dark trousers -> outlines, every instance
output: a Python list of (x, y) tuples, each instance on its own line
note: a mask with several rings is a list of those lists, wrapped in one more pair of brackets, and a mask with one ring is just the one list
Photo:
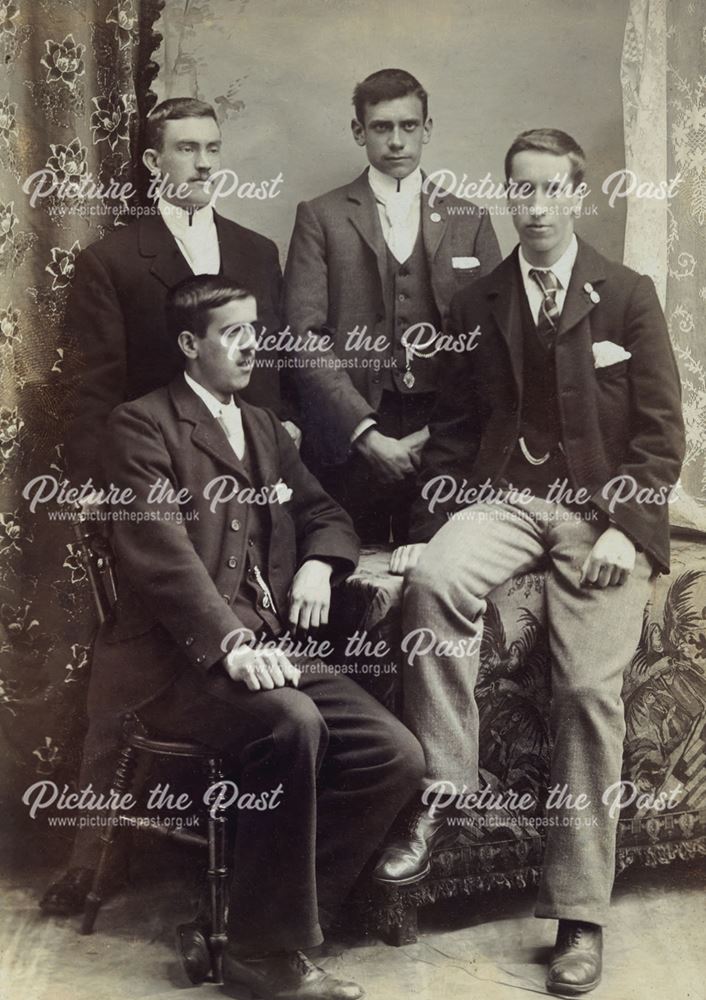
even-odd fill
[[(416, 476), (411, 476), (401, 482), (387, 483), (380, 481), (372, 467), (354, 448), (346, 464), (333, 467), (316, 468), (315, 473), (328, 493), (344, 507), (353, 519), (355, 529), (364, 544), (386, 544), (392, 540), (396, 545), (406, 544), (409, 536), (410, 511), (417, 492)], [(383, 434), (398, 440), (423, 428), (428, 422), (435, 398), (435, 393), (404, 394), (394, 391), (385, 391), (377, 412), (377, 429)]]
[(186, 670), (167, 692), (138, 712), (149, 726), (172, 736), (193, 739), (229, 755), (240, 794), (262, 795), (282, 785), (277, 807), (266, 811), (238, 809), (228, 925), (229, 943), (242, 954), (309, 948), (322, 942), (321, 923), (327, 924), (335, 915), (368, 859), (381, 843), (394, 818), (416, 788), (424, 772), (424, 758), (418, 742), (406, 728), (353, 681), (335, 673), (325, 663), (298, 664), (302, 672), (299, 686), (252, 693), (217, 668), (206, 680)]

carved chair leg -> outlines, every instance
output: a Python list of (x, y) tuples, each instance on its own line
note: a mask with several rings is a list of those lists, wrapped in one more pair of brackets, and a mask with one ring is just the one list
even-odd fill
[[(229, 871), (226, 861), (226, 818), (222, 809), (216, 805), (211, 807), (208, 817), (208, 854), (209, 858), (208, 879), (210, 896), (211, 922), (209, 941), (212, 963), (212, 981), (217, 984), (223, 984), (223, 952), (227, 942), (226, 925), (226, 913), (228, 893)], [(210, 758), (207, 765), (208, 779), (211, 786), (223, 780), (219, 758)]]
[(396, 947), (416, 943), (418, 936), (418, 930), (417, 907), (412, 905), (409, 908), (405, 909), (399, 923), (388, 924), (380, 934), (384, 942)]
[(103, 845), (91, 887), (86, 899), (81, 930), (82, 934), (87, 935), (93, 932), (95, 921), (102, 902), (106, 878), (109, 868), (110, 853), (118, 830), (117, 818), (120, 812), (118, 803), (132, 788), (137, 756), (135, 749), (127, 744), (121, 752), (111, 787), (113, 805), (106, 818), (108, 823), (100, 839)]

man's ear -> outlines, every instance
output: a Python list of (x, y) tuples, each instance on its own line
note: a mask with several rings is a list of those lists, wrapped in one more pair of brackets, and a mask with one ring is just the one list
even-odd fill
[(198, 345), (198, 339), (191, 331), (183, 330), (179, 335), (177, 339), (179, 347), (187, 359), (195, 359), (199, 356)]
[(425, 144), (429, 142), (431, 138), (433, 126), (433, 121), (431, 117), (428, 117), (424, 125), (423, 130), (423, 143)]
[(159, 154), (157, 150), (150, 148), (145, 150), (142, 156), (142, 161), (152, 176), (156, 176), (160, 174), (159, 161)]
[(366, 145), (365, 129), (363, 125), (359, 122), (357, 118), (351, 120), (351, 129), (355, 142), (362, 147)]

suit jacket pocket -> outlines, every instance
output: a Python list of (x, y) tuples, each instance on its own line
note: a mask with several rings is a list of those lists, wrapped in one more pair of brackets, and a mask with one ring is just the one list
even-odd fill
[(620, 377), (626, 374), (629, 366), (629, 359), (610, 365), (605, 366), (600, 368), (594, 369), (595, 376), (598, 381), (605, 381)]

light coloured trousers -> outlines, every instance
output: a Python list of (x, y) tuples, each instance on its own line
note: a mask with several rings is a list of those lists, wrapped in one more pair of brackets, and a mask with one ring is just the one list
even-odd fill
[(560, 808), (551, 811), (557, 825), (548, 826), (543, 869), (535, 915), (605, 924), (614, 877), (617, 819), (602, 800), (605, 790), (620, 780), (625, 722), (621, 693), (623, 677), (638, 644), (644, 608), (650, 592), (651, 566), (645, 554), (637, 553), (635, 568), (623, 585), (604, 588), (578, 586), (582, 565), (602, 530), (586, 510), (578, 513), (534, 497), (528, 504), (478, 504), (458, 513), (434, 536), (406, 581), (402, 625), (405, 633), (421, 627), (430, 629), (440, 639), (476, 647), (462, 656), (436, 655), (433, 650), (404, 667), (404, 721), (423, 746), (427, 770), (424, 785), (449, 780), (458, 788), (478, 789), (479, 715), (474, 693), (478, 672), (480, 643), (468, 644), (468, 636), (480, 635), (486, 595), (513, 576), (530, 571), (548, 556), (545, 591), (551, 659), (551, 729), (554, 742), (549, 786), (566, 786), (573, 797), (583, 793), (591, 804), (583, 810)]

